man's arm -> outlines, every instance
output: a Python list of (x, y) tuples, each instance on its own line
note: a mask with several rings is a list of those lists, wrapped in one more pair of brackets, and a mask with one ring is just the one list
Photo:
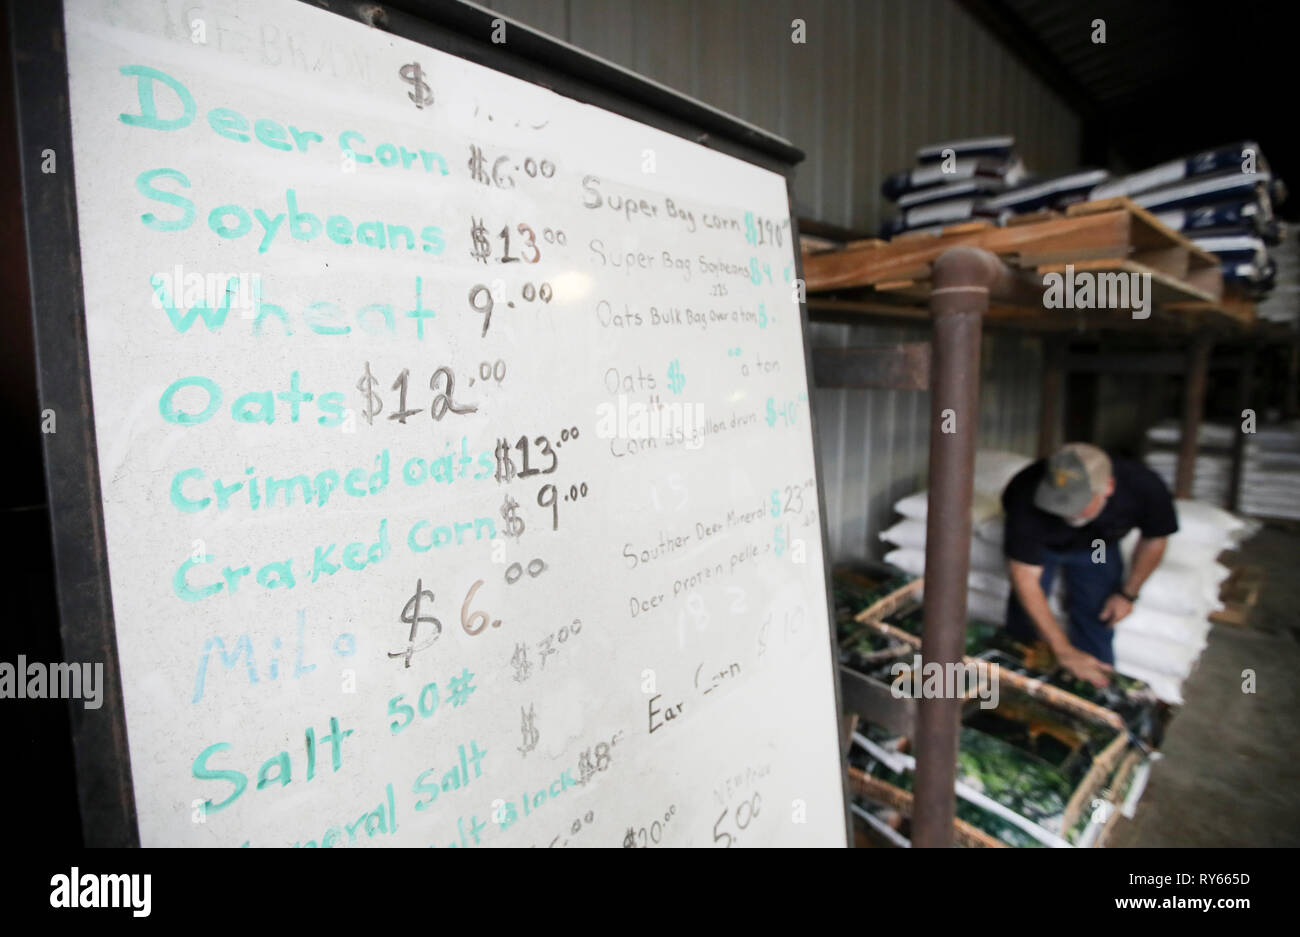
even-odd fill
[(1132, 561), (1132, 569), (1126, 582), (1124, 590), (1128, 595), (1136, 596), (1145, 582), (1158, 566), (1162, 559), (1166, 548), (1167, 537), (1148, 538), (1144, 537), (1137, 542)]
[[(1145, 582), (1158, 566), (1166, 549), (1167, 537), (1142, 537), (1136, 545), (1131, 563), (1132, 567), (1123, 587), (1123, 592), (1129, 596), (1136, 597)], [(1112, 626), (1130, 614), (1134, 604), (1123, 595), (1116, 594), (1108, 598), (1100, 614), (1100, 619)]]
[(1097, 686), (1105, 686), (1108, 681), (1105, 674), (1110, 668), (1095, 657), (1073, 647), (1066, 634), (1052, 614), (1041, 585), (1042, 567), (1008, 559), (1009, 576), (1018, 599), (1026, 612), (1060, 664), (1076, 676)]

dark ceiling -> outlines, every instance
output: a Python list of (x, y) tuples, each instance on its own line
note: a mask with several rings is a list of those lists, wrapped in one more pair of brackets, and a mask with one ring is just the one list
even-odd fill
[[(1293, 26), (1297, 4), (1254, 0), (1088, 0), (1087, 4), (1054, 0), (960, 0), (966, 7), (1060, 94), (1083, 118), (1082, 162), (1121, 171), (1135, 170), (1202, 149), (1255, 139), (1275, 172), (1300, 192), (1300, 160), (1295, 148), (1297, 45)], [(1300, 219), (1300, 193), (1280, 207), (1283, 216)], [(1106, 43), (1093, 43), (1093, 20), (1105, 21)]]

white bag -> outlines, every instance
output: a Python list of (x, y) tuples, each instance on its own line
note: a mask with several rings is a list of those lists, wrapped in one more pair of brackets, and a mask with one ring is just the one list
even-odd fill
[(1175, 615), (1205, 618), (1210, 612), (1224, 608), (1218, 597), (1220, 583), (1229, 574), (1227, 569), (1219, 564), (1198, 568), (1162, 563), (1143, 585), (1140, 591), (1140, 600), (1145, 607)]
[[(928, 490), (923, 490), (906, 496), (895, 503), (893, 508), (904, 517), (925, 521), (928, 511)], [(973, 496), (971, 513), (972, 524), (976, 525), (990, 517), (997, 515), (1001, 509), (1000, 500), (996, 497), (991, 497), (976, 491)]]
[(1181, 680), (1189, 675), (1200, 655), (1202, 649), (1136, 633), (1120, 628), (1114, 636), (1113, 646), (1117, 666), (1127, 663)]
[(880, 539), (894, 544), (898, 547), (924, 550), (926, 535), (926, 521), (905, 517), (879, 534)]
[(914, 576), (923, 576), (925, 562), (924, 551), (914, 548), (900, 548), (886, 553), (884, 558), (885, 562), (897, 567), (904, 572)]
[[(901, 548), (915, 549), (924, 551), (926, 539), (926, 522), (910, 518), (905, 518), (879, 534), (880, 540), (892, 543)], [(972, 536), (970, 556), (970, 565), (972, 569), (996, 573), (1005, 571), (1005, 559), (1000, 547)]]
[[(889, 552), (884, 556), (884, 561), (913, 576), (924, 576), (925, 554), (923, 549), (909, 548), (901, 548)], [(1010, 583), (1004, 573), (982, 571), (971, 569), (968, 578), (968, 586), (1004, 598), (1010, 594)]]
[(983, 541), (1001, 547), (1004, 539), (1005, 525), (1005, 516), (1000, 510), (997, 515), (985, 519), (974, 526), (974, 534)]
[(973, 620), (998, 624), (1005, 623), (1007, 598), (972, 588), (968, 591), (967, 602), (967, 618)]
[(1141, 681), (1147, 684), (1160, 700), (1171, 705), (1182, 705), (1183, 699), (1181, 691), (1182, 681), (1176, 678), (1150, 670), (1132, 662), (1116, 659), (1115, 670), (1121, 674)]
[(1003, 491), (1014, 476), (1035, 460), (1015, 452), (996, 450), (978, 450), (975, 455), (973, 488), (978, 493), (1000, 500)]
[(1116, 634), (1127, 633), (1164, 640), (1200, 649), (1204, 649), (1211, 624), (1207, 619), (1173, 615), (1148, 606), (1143, 600), (1139, 600), (1132, 612), (1115, 626)]
[(1180, 533), (1186, 534), (1189, 538), (1221, 543), (1225, 539), (1235, 540), (1235, 535), (1243, 531), (1247, 526), (1245, 522), (1229, 512), (1210, 504), (1203, 502), (1186, 499), (1177, 499), (1175, 503)]
[[(1215, 565), (1220, 554), (1231, 546), (1226, 535), (1221, 542), (1194, 538), (1180, 531), (1168, 536), (1161, 564), (1170, 563), (1182, 566), (1197, 568)], [(1135, 529), (1123, 538), (1120, 545), (1126, 568), (1131, 568), (1133, 552), (1140, 537), (1140, 531)]]

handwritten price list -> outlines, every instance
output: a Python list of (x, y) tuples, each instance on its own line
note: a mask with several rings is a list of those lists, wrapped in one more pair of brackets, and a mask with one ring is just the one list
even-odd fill
[[(199, 48), (178, 40), (160, 7), (126, 2), (134, 15), (107, 30), (109, 13), (72, 4), (67, 29), (86, 310), (105, 520), (141, 839), (146, 845), (659, 847), (842, 843), (844, 836), (821, 530), (785, 178), (591, 106), (299, 3), (242, 6), (237, 35)], [(299, 56), (236, 38), (293, 34)]]

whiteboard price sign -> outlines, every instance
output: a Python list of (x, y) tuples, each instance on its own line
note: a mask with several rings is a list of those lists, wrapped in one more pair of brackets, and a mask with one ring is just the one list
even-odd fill
[[(846, 826), (823, 531), (787, 175), (651, 122), (647, 109), (511, 67), (510, 38), (464, 37), (390, 10), (363, 22), (294, 0), (200, 5), (89, 1), (65, 3), (67, 181), (74, 211), (65, 234), (80, 251), (70, 283), (51, 282), (35, 168), (26, 177), (41, 347), (80, 349), (80, 364), (42, 359), (43, 394), (86, 394), (86, 487), (51, 469), (55, 509), (88, 498), (94, 535), (74, 542), (55, 520), (65, 629), (80, 648), (69, 568), (102, 577), (104, 646), (115, 658), (121, 691), (96, 724), (80, 716), (78, 750), (84, 764), (115, 752), (133, 838), (143, 845), (287, 847), (698, 846), (844, 845)], [(66, 331), (40, 321), (62, 289), (73, 304)], [(106, 795), (83, 787), (83, 808), (95, 815)], [(24, 110), (24, 159), (35, 135)]]

